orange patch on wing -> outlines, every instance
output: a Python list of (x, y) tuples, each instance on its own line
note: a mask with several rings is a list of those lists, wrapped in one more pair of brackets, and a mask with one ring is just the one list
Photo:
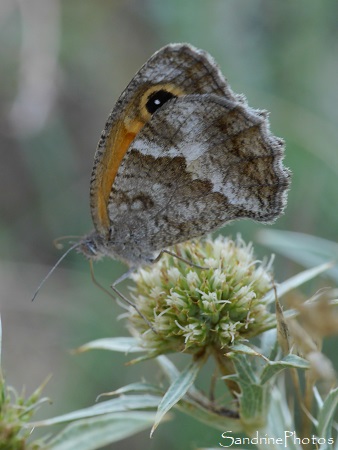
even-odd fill
[(109, 198), (113, 183), (122, 160), (139, 130), (143, 127), (144, 123), (138, 121), (133, 123), (133, 128), (132, 132), (128, 131), (122, 122), (113, 127), (107, 139), (105, 153), (100, 165), (101, 169), (99, 175), (98, 173), (99, 179), (96, 196), (97, 209), (96, 223), (102, 231), (108, 232), (110, 223), (108, 213), (108, 206)]
[(108, 136), (106, 137), (104, 152), (98, 156), (98, 159), (94, 165), (95, 174), (95, 178), (91, 186), (91, 199), (92, 217), (97, 231), (102, 235), (107, 236), (109, 232), (110, 222), (108, 211), (109, 196), (117, 173), (123, 158), (135, 137), (147, 122), (151, 119), (151, 115), (146, 108), (146, 104), (150, 95), (154, 92), (160, 90), (166, 90), (176, 96), (184, 95), (184, 91), (180, 88), (170, 83), (165, 83), (149, 87), (142, 86), (121, 115), (120, 120), (113, 124)]

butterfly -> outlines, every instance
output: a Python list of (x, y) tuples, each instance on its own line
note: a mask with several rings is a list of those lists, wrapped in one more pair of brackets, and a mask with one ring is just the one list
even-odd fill
[(169, 246), (212, 232), (232, 220), (249, 218), (264, 223), (273, 222), (284, 210), (291, 172), (283, 166), (284, 141), (272, 135), (269, 129), (268, 112), (249, 108), (244, 97), (233, 92), (214, 60), (209, 54), (188, 44), (169, 44), (158, 51), (143, 65), (120, 96), (108, 118), (96, 151), (90, 185), (90, 202), (94, 231), (82, 238), (78, 250), (91, 260), (106, 256), (120, 260), (133, 267), (151, 263), (161, 251)]

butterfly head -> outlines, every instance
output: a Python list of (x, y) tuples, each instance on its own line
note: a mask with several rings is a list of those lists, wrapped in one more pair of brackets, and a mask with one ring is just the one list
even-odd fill
[(87, 259), (96, 261), (102, 259), (107, 253), (102, 236), (95, 231), (85, 236), (81, 239), (77, 248), (77, 251), (85, 256)]

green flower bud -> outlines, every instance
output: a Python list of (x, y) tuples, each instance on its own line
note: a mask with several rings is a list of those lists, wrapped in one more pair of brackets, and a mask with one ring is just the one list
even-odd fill
[(272, 315), (263, 300), (265, 294), (272, 288), (271, 261), (267, 264), (254, 259), (252, 245), (246, 245), (239, 236), (236, 241), (220, 236), (214, 240), (209, 237), (176, 245), (172, 250), (179, 256), (196, 265), (209, 268), (205, 270), (190, 265), (174, 256), (164, 254), (156, 264), (140, 268), (133, 276), (136, 286), (131, 289), (133, 299), (139, 310), (153, 327), (154, 333), (134, 308), (130, 308), (128, 316), (131, 333), (139, 337), (143, 346), (156, 354), (179, 351), (193, 353), (201, 351), (205, 347), (212, 347), (217, 350), (248, 339), (270, 328)]

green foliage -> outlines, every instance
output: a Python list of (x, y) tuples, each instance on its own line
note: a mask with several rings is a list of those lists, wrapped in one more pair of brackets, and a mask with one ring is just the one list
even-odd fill
[[(28, 423), (32, 418), (36, 411), (44, 402), (49, 400), (45, 398), (40, 398), (44, 385), (40, 387), (26, 399), (24, 395), (19, 395), (12, 387), (7, 386), (2, 374), (1, 364), (0, 366), (0, 450), (34, 450), (45, 449), (44, 442), (42, 441), (29, 442), (29, 438), (31, 433), (32, 428)], [(0, 363), (1, 361), (1, 343), (2, 339), (1, 320), (0, 318)]]

